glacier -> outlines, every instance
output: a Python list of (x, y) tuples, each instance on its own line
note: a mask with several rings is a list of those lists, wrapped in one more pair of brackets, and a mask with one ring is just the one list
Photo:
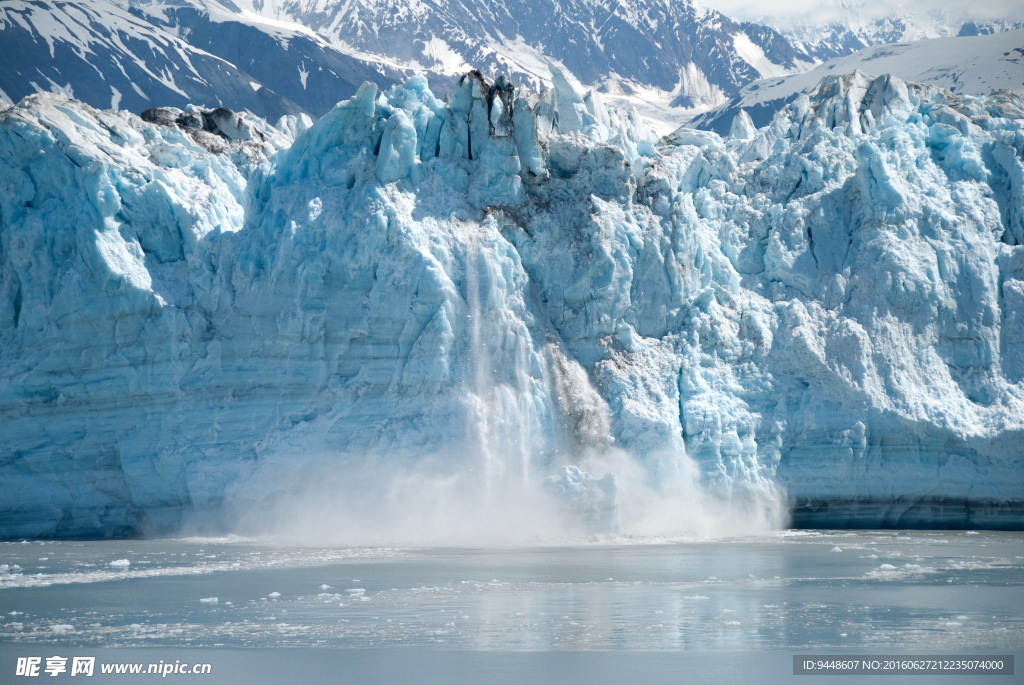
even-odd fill
[(1023, 86), (1021, 56), (1017, 50), (1024, 40), (1024, 29), (973, 36), (937, 38), (892, 44), (896, 41), (862, 49), (827, 61), (803, 73), (777, 78), (763, 79), (747, 84), (729, 101), (691, 118), (686, 125), (725, 134), (739, 109), (745, 110), (756, 124), (765, 126), (776, 112), (803, 92), (810, 92), (826, 75), (848, 73), (858, 70), (895, 75), (903, 80), (945, 88), (958, 95), (984, 95), (1004, 89), (1016, 92)]
[(32, 94), (0, 115), (0, 537), (96, 537), (162, 533), (182, 527), (241, 528), (282, 522), (384, 540), (390, 517), (415, 538), (459, 520), (489, 539), (514, 525), (532, 534), (569, 519), (565, 530), (627, 534), (705, 532), (694, 511), (711, 512), (716, 531), (743, 530), (744, 520), (830, 526), (1021, 527), (1024, 513), (1024, 104), (1007, 92), (977, 98), (863, 72), (827, 77), (758, 130), (742, 111), (726, 137), (686, 128), (660, 139), (635, 114), (607, 107), (596, 92), (580, 94), (553, 68), (553, 88), (537, 96), (471, 72), (442, 100), (418, 76), (382, 92), (368, 83), (317, 121), (289, 115), (274, 125), (227, 110), (100, 111), (58, 94)]

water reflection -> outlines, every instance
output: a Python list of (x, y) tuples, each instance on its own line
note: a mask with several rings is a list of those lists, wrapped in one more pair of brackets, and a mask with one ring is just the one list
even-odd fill
[(145, 541), (1, 544), (0, 570), (0, 641), (116, 646), (192, 645), (456, 648), (489, 651), (536, 651), (616, 650), (639, 651), (798, 649), (804, 648), (946, 650), (1015, 648), (1024, 643), (1024, 606), (1019, 601), (1024, 580), (1022, 533), (888, 533), (871, 531), (780, 536), (768, 539), (649, 545), (607, 544), (567, 548), (407, 550), (279, 548), (242, 541)]

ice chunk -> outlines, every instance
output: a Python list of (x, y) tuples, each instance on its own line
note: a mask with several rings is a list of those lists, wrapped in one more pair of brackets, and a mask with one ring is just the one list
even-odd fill
[(585, 124), (593, 119), (588, 112), (583, 99), (569, 82), (562, 71), (552, 64), (548, 65), (553, 85), (554, 127), (559, 133), (582, 132)]
[(749, 114), (744, 110), (740, 109), (733, 118), (729, 135), (729, 140), (748, 140), (753, 138), (757, 131)]
[(379, 153), (376, 162), (376, 173), (381, 182), (388, 183), (407, 178), (416, 159), (417, 147), (417, 136), (415, 128), (405, 111), (397, 110), (387, 121), (383, 131)]
[(515, 89), (505, 76), (501, 74), (491, 87), (488, 95), (491, 101), (491, 105), (489, 115), (491, 136), (499, 137), (507, 137), (513, 132), (513, 125)]
[(546, 478), (543, 485), (558, 497), (563, 509), (579, 521), (588, 532), (617, 532), (619, 528), (616, 505), (617, 483), (614, 474), (607, 474), (598, 479), (574, 465), (562, 466), (561, 475)]

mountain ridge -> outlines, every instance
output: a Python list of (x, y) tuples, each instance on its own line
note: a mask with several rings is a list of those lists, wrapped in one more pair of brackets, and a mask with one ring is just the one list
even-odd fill
[[(417, 72), (426, 74), (435, 88), (451, 88), (459, 74), (476, 67), (495, 79), (500, 73), (534, 90), (550, 82), (545, 64), (551, 63), (590, 87), (607, 88), (612, 96), (650, 91), (689, 107), (734, 93), (739, 86), (764, 74), (799, 70), (808, 59), (772, 28), (731, 19), (688, 2), (669, 3), (658, 0), (637, 0), (612, 6), (596, 2), (549, 3), (543, 7), (517, 0), (484, 6), (469, 2), (265, 3), (261, 2), (100, 0), (87, 5), (65, 0), (20, 0), (6, 4), (0, 22), (2, 40), (20, 49), (5, 52), (0, 88), (13, 100), (52, 84), (70, 83), (79, 97), (99, 107), (123, 103), (138, 112), (148, 106), (222, 105), (249, 110), (270, 119), (300, 110), (318, 117), (368, 79), (384, 87)], [(124, 70), (137, 63), (130, 79)]]

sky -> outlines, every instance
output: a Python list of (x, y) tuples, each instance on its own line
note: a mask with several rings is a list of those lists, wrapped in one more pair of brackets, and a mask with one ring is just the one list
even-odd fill
[(821, 24), (841, 19), (846, 11), (844, 7), (851, 8), (858, 14), (864, 13), (871, 17), (891, 16), (895, 14), (944, 12), (952, 18), (969, 17), (977, 19), (992, 18), (1013, 18), (1024, 21), (1024, 4), (1019, 0), (782, 0), (696, 0), (699, 4), (715, 9), (732, 18), (742, 20), (773, 19), (765, 23), (783, 26), (797, 24)]

